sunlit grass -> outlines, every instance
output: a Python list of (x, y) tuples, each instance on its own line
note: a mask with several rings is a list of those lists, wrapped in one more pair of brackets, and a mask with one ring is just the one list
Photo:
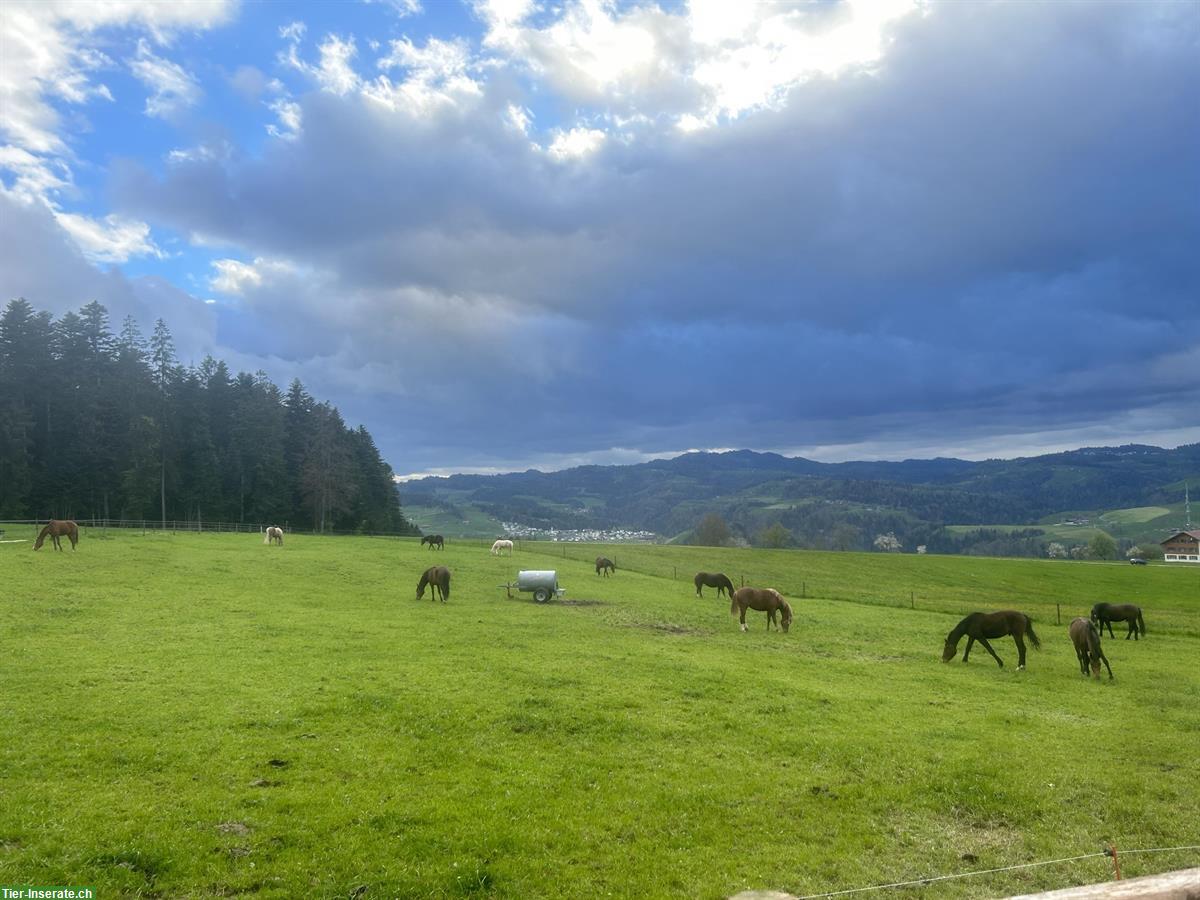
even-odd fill
[[(825, 890), (1092, 852), (1110, 839), (1127, 848), (1199, 843), (1200, 570), (1056, 562), (625, 546), (604, 548), (619, 566), (613, 579), (595, 576), (593, 547), (524, 544), (512, 559), (491, 557), (483, 543), (451, 540), (441, 554), (398, 539), (287, 537), (284, 548), (266, 548), (256, 535), (151, 535), (85, 533), (78, 553), (29, 552), (28, 545), (0, 545), (0, 883), (92, 884), (105, 896), (347, 896), (365, 886), (361, 896), (721, 896), (746, 887)], [(967, 610), (1011, 605), (1032, 613), (1045, 647), (1017, 674), (1012, 642), (996, 642), (1005, 670), (980, 653), (967, 666), (937, 662), (943, 636)], [(1110, 684), (1080, 677), (1065, 623), (1099, 599), (1134, 599), (1146, 607), (1147, 641), (1105, 641), (1117, 680)], [(798, 614), (790, 635), (766, 634), (761, 614), (742, 635), (722, 599), (695, 599), (690, 577), (700, 567), (781, 587)], [(1104, 878), (1103, 860), (926, 887), (921, 896), (987, 896)], [(559, 604), (505, 599), (502, 585), (522, 568), (554, 566), (568, 592)], [(434, 560), (455, 571), (450, 603), (413, 600), (417, 577)], [(1126, 875), (1198, 863), (1195, 855), (1129, 857)]]

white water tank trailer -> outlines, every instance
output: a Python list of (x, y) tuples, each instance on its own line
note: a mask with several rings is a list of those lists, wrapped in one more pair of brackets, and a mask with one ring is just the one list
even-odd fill
[(547, 602), (551, 597), (561, 597), (566, 591), (558, 585), (556, 570), (523, 570), (518, 573), (518, 579), (515, 585), (511, 584), (502, 585), (509, 591), (508, 595), (511, 599), (511, 590), (514, 588), (521, 592), (532, 593), (535, 601), (539, 603)]

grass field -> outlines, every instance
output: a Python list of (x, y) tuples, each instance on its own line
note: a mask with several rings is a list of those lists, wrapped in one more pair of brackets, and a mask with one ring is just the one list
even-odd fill
[[(1200, 567), (634, 546), (605, 547), (619, 571), (605, 580), (591, 570), (596, 547), (524, 544), (512, 559), (491, 557), (479, 543), (450, 541), (440, 554), (403, 539), (292, 537), (273, 549), (252, 535), (88, 533), (76, 553), (29, 552), (29, 544), (0, 545), (0, 884), (93, 884), (99, 896), (210, 897), (719, 897), (750, 887), (813, 893), (1096, 852), (1110, 839), (1126, 850), (1200, 843)], [(939, 663), (943, 635), (968, 611), (1004, 605), (1029, 611), (1045, 646), (1017, 673), (1012, 641), (996, 641), (1003, 671), (978, 649), (969, 665)], [(1105, 640), (1115, 682), (1083, 680), (1066, 636), (1066, 622), (1099, 599), (1134, 600), (1145, 607), (1149, 633), (1142, 642)], [(699, 567), (780, 587), (798, 614), (790, 634), (765, 633), (761, 613), (743, 635), (721, 599), (695, 599), (689, 578)], [(1104, 879), (1107, 861), (1094, 859), (924, 886), (920, 897), (993, 896)], [(522, 568), (552, 568), (568, 591), (563, 601), (540, 606), (497, 587)], [(434, 559), (455, 571), (449, 604), (413, 600), (416, 577)], [(1196, 851), (1123, 857), (1126, 876), (1200, 864)]]

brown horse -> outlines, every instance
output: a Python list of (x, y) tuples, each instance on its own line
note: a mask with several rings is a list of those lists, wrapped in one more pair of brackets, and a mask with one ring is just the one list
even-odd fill
[(988, 638), (995, 638), (1010, 635), (1014, 638), (1019, 654), (1018, 670), (1024, 670), (1026, 653), (1023, 637), (1027, 635), (1035, 648), (1040, 650), (1040, 641), (1033, 630), (1031, 619), (1025, 614), (1011, 610), (988, 613), (976, 612), (964, 618), (948, 635), (945, 641), (942, 662), (948, 662), (956, 656), (958, 642), (964, 634), (968, 636), (968, 643), (962, 661), (967, 663), (970, 651), (975, 641), (979, 642), (997, 662), (1003, 668), (1003, 663), (988, 642)]
[(51, 537), (53, 545), (56, 550), (62, 550), (60, 539), (63, 535), (69, 538), (74, 551), (78, 540), (78, 526), (74, 521), (64, 520), (50, 520), (40, 533), (33, 548), (37, 550), (41, 548), (47, 535)]
[(1096, 624), (1101, 634), (1107, 625), (1110, 637), (1115, 637), (1110, 624), (1114, 621), (1123, 621), (1128, 623), (1127, 640), (1132, 637), (1136, 640), (1140, 640), (1139, 633), (1144, 636), (1146, 631), (1141, 608), (1132, 604), (1115, 605), (1103, 602), (1095, 604), (1092, 608), (1090, 616), (1092, 622)]
[[(750, 587), (743, 587), (732, 593), (731, 604), (731, 615), (740, 613), (741, 630), (744, 632), (748, 630), (745, 620), (747, 608), (767, 612), (767, 630), (774, 624), (777, 628), (781, 626), (784, 633), (788, 632), (793, 616), (791, 607), (783, 597), (774, 589), (762, 589)], [(781, 623), (776, 623), (775, 612), (781, 610)]]
[(431, 550), (435, 548), (442, 550), (444, 550), (444, 537), (441, 535), (427, 535), (422, 538), (420, 543), (423, 547), (427, 542)]
[(431, 594), (431, 601), (436, 601), (439, 594), (442, 602), (446, 602), (449, 598), (451, 574), (449, 569), (441, 566), (434, 566), (426, 570), (422, 575), (416, 589), (416, 599), (421, 600), (427, 585), (432, 587)]
[(702, 586), (716, 587), (719, 598), (723, 592), (731, 598), (734, 590), (731, 580), (723, 573), (713, 573), (701, 572), (696, 574), (694, 582), (697, 597), (702, 597)]
[(1069, 633), (1075, 648), (1080, 663), (1082, 675), (1088, 676), (1089, 665), (1095, 677), (1100, 678), (1100, 663), (1103, 662), (1109, 673), (1110, 680), (1114, 679), (1113, 674), (1106, 657), (1101, 649), (1101, 637), (1095, 626), (1087, 618), (1077, 617), (1069, 624)]
[(597, 557), (595, 564), (596, 570), (596, 574), (599, 575), (603, 572), (604, 576), (606, 577), (615, 572), (615, 564), (609, 559), (605, 557)]

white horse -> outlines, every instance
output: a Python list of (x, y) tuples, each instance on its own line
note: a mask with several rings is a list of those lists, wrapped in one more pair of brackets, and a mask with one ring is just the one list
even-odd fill
[(506, 539), (499, 539), (494, 542), (491, 549), (491, 555), (502, 555), (501, 551), (507, 549), (511, 556), (513, 549), (513, 541)]
[(270, 526), (265, 530), (264, 544), (275, 542), (282, 546), (283, 542), (283, 530), (276, 526)]

